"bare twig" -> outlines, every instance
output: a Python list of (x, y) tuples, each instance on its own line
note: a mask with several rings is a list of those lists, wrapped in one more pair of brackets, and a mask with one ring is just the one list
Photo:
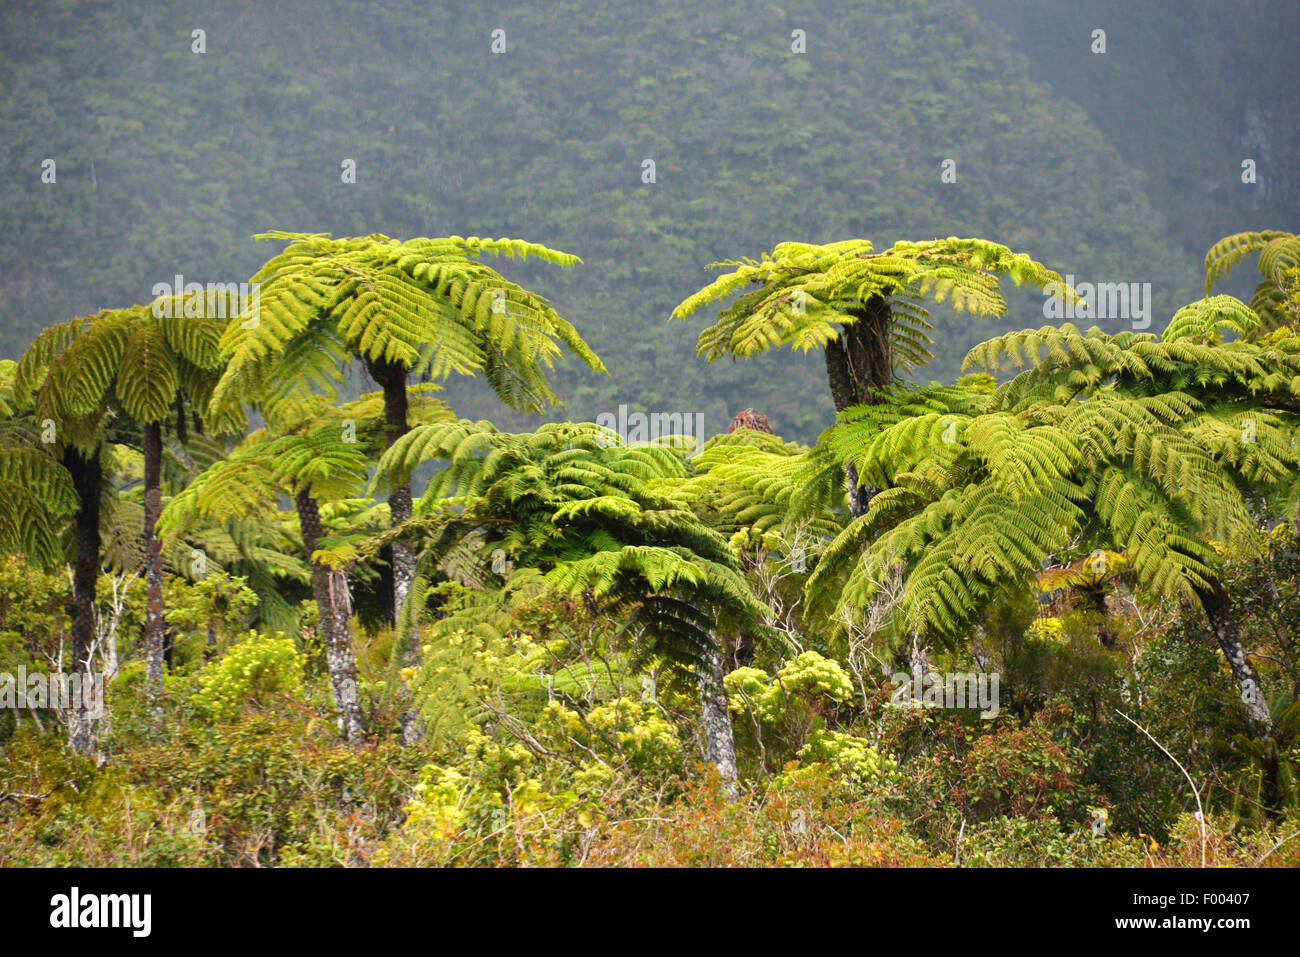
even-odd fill
[(1204, 814), (1202, 805), (1197, 788), (1190, 775), (1181, 763), (1143, 727), (1124, 713), (1116, 709), (1117, 713), (1136, 727), (1162, 751), (1180, 770), (1188, 782), (1197, 804), (1197, 818), (1200, 830), (1201, 844), (1201, 867), (1206, 867), (1206, 835)]
[(1252, 867), (1258, 867), (1266, 859), (1270, 856), (1284, 844), (1300, 835), (1300, 831), (1296, 831), (1279, 841), (1266, 853), (1253, 863)]

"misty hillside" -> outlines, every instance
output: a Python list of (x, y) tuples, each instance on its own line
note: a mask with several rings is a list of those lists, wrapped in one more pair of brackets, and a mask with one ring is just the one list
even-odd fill
[[(758, 407), (786, 434), (811, 440), (830, 420), (819, 361), (788, 353), (764, 359), (745, 377), (727, 363), (708, 371), (693, 355), (697, 323), (667, 323), (671, 307), (707, 280), (712, 261), (757, 256), (784, 239), (823, 242), (860, 236), (877, 242), (977, 234), (1022, 250), (1081, 280), (1153, 283), (1159, 317), (1196, 294), (1199, 256), (1217, 236), (1244, 227), (1240, 214), (1295, 209), (1294, 193), (1250, 206), (1212, 199), (1231, 193), (1232, 150), (1141, 149), (1146, 131), (1164, 128), (1151, 83), (1192, 84), (1179, 35), (1153, 17), (1130, 18), (1112, 28), (1106, 55), (1086, 53), (1087, 18), (1042, 12), (1035, 4), (933, 0), (902, 5), (884, 0), (849, 5), (569, 3), (544, 10), (483, 3), (431, 17), (425, 5), (392, 1), (357, 13), (346, 3), (227, 4), (9, 3), (1, 13), (0, 258), (0, 354), (16, 357), (44, 324), (109, 304), (132, 305), (177, 273), (199, 281), (242, 281), (270, 254), (248, 237), (267, 229), (356, 234), (519, 236), (578, 254), (585, 264), (562, 276), (506, 267), (546, 292), (608, 363), (609, 379), (571, 370), (560, 377), (570, 417), (587, 418), (620, 405), (700, 412), (719, 430), (739, 408)], [(991, 332), (987, 325), (938, 313), (936, 378), (953, 376), (966, 349)], [(1252, 79), (1245, 74), (1217, 81), (1222, 95), (1188, 108), (1217, 131)], [(1234, 42), (1277, 58), (1286, 53), (1264, 16), (1232, 21)], [(1266, 181), (1295, 140), (1252, 141)], [(451, 395), (472, 415), (491, 408), (487, 393), (455, 383)], [(1008, 323), (1040, 325), (1038, 294), (1018, 300)], [(57, 160), (57, 186), (41, 184), (41, 161)], [(1209, 155), (1221, 161), (1214, 183), (1200, 182)], [(206, 54), (191, 53), (193, 29), (206, 29)], [(341, 183), (342, 160), (356, 160), (356, 183)], [(505, 53), (491, 53), (493, 29), (505, 30)], [(956, 182), (940, 182), (943, 160), (954, 159)], [(644, 159), (656, 163), (655, 184), (641, 182)], [(792, 53), (794, 30), (805, 30), (806, 53)], [(1277, 94), (1268, 113), (1294, 103)]]

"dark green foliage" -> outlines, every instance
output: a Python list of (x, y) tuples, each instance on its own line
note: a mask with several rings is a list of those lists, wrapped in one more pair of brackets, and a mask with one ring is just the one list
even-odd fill
[[(568, 366), (551, 383), (569, 404), (559, 418), (588, 419), (623, 402), (703, 411), (716, 429), (745, 405), (765, 410), (780, 433), (810, 443), (830, 416), (819, 363), (792, 356), (763, 358), (753, 370), (700, 367), (680, 330), (664, 323), (673, 306), (696, 288), (706, 263), (760, 252), (787, 238), (822, 244), (868, 234), (881, 242), (955, 234), (986, 236), (1083, 277), (1152, 280), (1163, 315), (1196, 292), (1193, 267), (1206, 243), (1199, 218), (1175, 233), (1186, 253), (1169, 253), (1165, 227), (1146, 194), (1182, 175), (1189, 150), (1166, 148), (1137, 163), (1120, 153), (1142, 139), (1130, 130), (1100, 131), (1108, 111), (1089, 113), (1033, 81), (1023, 55), (1068, 32), (1044, 30), (1020, 46), (957, 0), (815, 4), (786, 12), (757, 1), (675, 8), (573, 1), (535, 11), (493, 3), (430, 12), (411, 0), (385, 0), (358, 23), (354, 8), (338, 1), (243, 9), (208, 29), (208, 54), (193, 54), (188, 30), (166, 26), (204, 18), (188, 0), (167, 0), (145, 12), (124, 4), (9, 3), (0, 16), (6, 101), (0, 155), (15, 173), (1, 192), (0, 258), (12, 267), (1, 285), (0, 354), (18, 355), (40, 328), (98, 305), (141, 301), (159, 280), (242, 281), (266, 258), (248, 235), (271, 226), (346, 235), (519, 235), (580, 254), (587, 265), (567, 277), (521, 263), (509, 276), (546, 292), (600, 355), (620, 357), (611, 380)], [(1179, 31), (1134, 17), (1124, 84), (1105, 91), (1121, 100), (1146, 94), (1148, 72), (1179, 76), (1184, 58)], [(948, 379), (984, 329), (941, 318), (934, 375)], [(501, 418), (489, 389), (463, 384), (450, 397), (462, 414), (525, 429), (524, 417)], [(1179, 182), (1180, 209), (1198, 217), (1204, 193), (1200, 179)], [(40, 157), (58, 159), (58, 184), (39, 184)], [(490, 54), (490, 33), (507, 28), (507, 53)], [(940, 183), (940, 162), (957, 160), (958, 183)], [(808, 54), (791, 53), (791, 30), (807, 31)], [(657, 161), (657, 183), (640, 182), (645, 157)], [(357, 183), (340, 182), (345, 157), (357, 162)], [(1241, 111), (1220, 101), (1213, 115), (1226, 124)], [(1040, 308), (1035, 295), (1013, 301), (1013, 312)], [(1120, 54), (1097, 74), (1114, 77)]]

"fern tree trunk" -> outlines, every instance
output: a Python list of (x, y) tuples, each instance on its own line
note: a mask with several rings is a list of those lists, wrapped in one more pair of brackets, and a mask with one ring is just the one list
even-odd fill
[(1079, 590), (1087, 607), (1098, 615), (1097, 631), (1099, 640), (1104, 648), (1111, 650), (1115, 648), (1117, 640), (1116, 636), (1109, 626), (1110, 614), (1106, 599), (1106, 591), (1104, 585), (1081, 586)]
[(723, 680), (723, 651), (716, 641), (708, 656), (705, 670), (701, 675), (699, 688), (701, 704), (702, 732), (706, 760), (714, 765), (723, 782), (727, 795), (735, 799), (738, 793), (737, 779), (738, 773), (734, 744), (733, 730)]
[[(406, 382), (407, 370), (401, 363), (367, 360), (367, 366), (371, 375), (384, 391), (386, 442), (389, 448), (409, 430)], [(404, 611), (414, 579), (415, 560), (413, 551), (405, 544), (395, 543), (391, 546), (391, 564), (393, 576), (393, 621), (395, 626)], [(413, 512), (411, 484), (408, 480), (393, 488), (389, 498), (391, 524), (395, 526), (409, 519)], [(422, 736), (422, 728), (418, 715), (409, 709), (400, 716), (403, 739), (406, 744), (415, 744)], [(415, 650), (419, 645), (418, 637), (414, 636), (410, 646), (404, 653), (408, 664), (414, 662)]]
[[(73, 672), (80, 675), (81, 687), (87, 687), (91, 674), (91, 658), (95, 628), (95, 590), (99, 572), (100, 546), (100, 509), (103, 478), (98, 447), (87, 455), (69, 447), (64, 453), (63, 463), (71, 475), (80, 503), (74, 520), (75, 552), (72, 595), (69, 610), (73, 643)], [(94, 747), (91, 717), (84, 694), (75, 695), (67, 716), (70, 748), (81, 754), (90, 755)]]
[[(892, 383), (893, 375), (890, 329), (892, 315), (888, 301), (879, 297), (874, 297), (850, 312), (857, 320), (843, 326), (839, 338), (827, 344), (825, 357), (828, 379), (836, 414), (854, 405), (876, 403), (881, 400), (872, 391), (885, 388)], [(849, 464), (845, 468), (851, 514), (855, 518), (865, 514), (875, 490), (860, 486), (855, 465)]]
[(162, 718), (161, 702), (163, 687), (165, 627), (163, 588), (163, 568), (161, 542), (155, 529), (161, 510), (162, 493), (161, 488), (162, 432), (161, 423), (154, 422), (144, 426), (144, 535), (147, 591), (145, 628), (146, 686), (150, 706), (156, 721)]
[[(848, 363), (844, 347), (840, 340), (832, 340), (826, 344), (825, 355), (827, 372), (836, 414), (858, 403), (856, 390)], [(845, 471), (851, 517), (856, 518), (866, 513), (864, 490), (860, 488), (856, 466), (850, 462), (845, 465)]]
[(1273, 720), (1256, 672), (1244, 649), (1230, 598), (1222, 584), (1216, 582), (1213, 588), (1199, 590), (1198, 595), (1217, 640), (1233, 674), (1243, 702), (1249, 724), (1256, 739), (1263, 744), (1262, 791), (1263, 803), (1273, 812), (1281, 811), (1280, 769)]
[(1244, 650), (1231, 601), (1222, 584), (1216, 582), (1213, 588), (1200, 590), (1198, 594), (1212, 630), (1229, 665), (1240, 692), (1248, 720), (1255, 735), (1261, 739), (1272, 736), (1274, 729), (1270, 711), (1265, 701), (1258, 677)]
[[(367, 360), (368, 371), (382, 389), (384, 398), (386, 442), (389, 447), (409, 431), (408, 417), (407, 370), (401, 363)], [(414, 555), (410, 548), (396, 542), (392, 547), (393, 593), (393, 622), (400, 618), (409, 594), (414, 574)], [(391, 523), (394, 527), (412, 516), (412, 498), (411, 485), (409, 480), (393, 488), (389, 498)]]
[(295, 501), (304, 543), (310, 562), (313, 594), (317, 604), (325, 643), (327, 663), (335, 702), (340, 714), (339, 723), (341, 737), (347, 743), (355, 745), (360, 743), (364, 730), (356, 679), (356, 667), (348, 622), (350, 601), (346, 573), (310, 559), (318, 547), (324, 532), (317, 501), (306, 489), (297, 493)]

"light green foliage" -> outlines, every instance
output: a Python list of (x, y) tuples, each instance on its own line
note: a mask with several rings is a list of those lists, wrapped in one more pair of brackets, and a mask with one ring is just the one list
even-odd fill
[(758, 669), (747, 667), (737, 669), (724, 676), (724, 685), (730, 697), (729, 707), (735, 713), (753, 712), (763, 721), (773, 723), (786, 719), (793, 702), (797, 700), (814, 707), (834, 707), (851, 701), (854, 693), (850, 677), (839, 663), (814, 651), (806, 651), (786, 662), (773, 677)]
[(1064, 624), (1060, 618), (1055, 616), (1037, 617), (1026, 632), (1026, 636), (1049, 642), (1059, 642), (1065, 640), (1065, 633)]
[(57, 654), (60, 639), (67, 631), (68, 622), (64, 607), (69, 594), (67, 575), (62, 569), (47, 571), (38, 567), (29, 567), (26, 556), (20, 555), (0, 555), (0, 672), (13, 673), (20, 664), (34, 670), (41, 670), (44, 666), (45, 655)]
[(35, 449), (16, 447), (0, 447), (0, 515), (0, 552), (25, 554), (35, 563), (46, 567), (60, 563), (64, 556), (64, 550), (58, 534), (61, 522), (77, 509), (78, 499), (70, 477), (64, 468), (51, 456)]
[[(741, 431), (714, 439), (694, 462), (694, 475), (679, 484), (673, 494), (709, 514), (720, 528), (734, 533), (751, 526), (762, 534), (790, 535), (793, 529), (802, 526), (809, 538), (830, 538), (842, 528), (836, 506), (842, 506), (841, 472), (817, 460), (809, 450), (746, 441)], [(780, 550), (779, 542), (773, 539), (773, 551)]]
[[(203, 293), (121, 309), (103, 310), (91, 316), (72, 319), (44, 330), (23, 356), (15, 371), (14, 394), (19, 403), (32, 406), (37, 420), (51, 419), (57, 424), (59, 442), (90, 451), (116, 410), (139, 425), (159, 423), (173, 415), (177, 402), (186, 403), (209, 430), (218, 433), (240, 431), (246, 424), (241, 410), (235, 407), (210, 416), (208, 403), (224, 365), (216, 343), (226, 320), (207, 308)], [(221, 316), (237, 313), (234, 299), (221, 298)], [(186, 315), (186, 307), (202, 301), (196, 315)]]
[(1162, 341), (1170, 342), (1190, 340), (1204, 344), (1219, 344), (1225, 332), (1237, 337), (1249, 337), (1260, 325), (1260, 318), (1253, 310), (1231, 296), (1214, 296), (1189, 304), (1176, 312), (1161, 337)]
[(560, 751), (588, 760), (593, 754), (603, 763), (629, 773), (657, 774), (662, 775), (679, 769), (684, 750), (676, 729), (655, 706), (623, 697), (605, 702), (587, 711), (586, 716), (556, 701), (550, 702), (542, 713), (539, 726)]
[(195, 703), (201, 712), (219, 721), (233, 719), (249, 708), (261, 710), (280, 702), (285, 698), (293, 699), (301, 695), (304, 662), (292, 639), (250, 631), (243, 640), (231, 646), (220, 660), (210, 663), (198, 674), (199, 690), (195, 695)]
[(197, 477), (164, 510), (159, 529), (171, 537), (202, 518), (222, 520), (230, 516), (259, 516), (269, 519), (275, 515), (278, 496), (306, 491), (323, 502), (356, 497), (365, 486), (369, 449), (343, 428), (351, 412), (359, 413), (361, 407), (370, 413), (368, 419), (360, 419), (362, 429), (382, 418), (382, 409), (376, 409), (363, 397), (357, 410), (332, 408), (323, 397), (284, 401), (271, 406), (271, 423), (243, 439), (226, 459), (219, 461)]
[(216, 571), (193, 583), (174, 578), (166, 582), (167, 609), (166, 614), (169, 625), (181, 631), (195, 631), (211, 625), (219, 629), (231, 622), (240, 620), (255, 604), (257, 596), (242, 579)]
[(870, 241), (855, 239), (822, 246), (794, 242), (780, 243), (760, 260), (731, 261), (715, 265), (736, 267), (678, 305), (673, 317), (680, 318), (754, 283), (760, 288), (745, 293), (720, 313), (715, 324), (699, 334), (697, 353), (711, 362), (725, 355), (748, 358), (785, 345), (806, 352), (840, 336), (835, 325), (848, 326), (860, 320), (853, 310), (874, 297), (887, 301), (891, 309), (890, 335), (894, 368), (904, 372), (927, 363), (932, 359), (929, 314), (921, 302), (948, 300), (955, 311), (981, 315), (1003, 316), (1007, 305), (997, 285), (1000, 277), (1007, 276), (1018, 286), (1026, 282), (1042, 288), (1055, 283), (1057, 295), (1072, 296), (1061, 276), (1023, 254), (986, 240), (951, 238), (929, 242), (899, 242), (880, 252), (874, 251)]
[(813, 651), (806, 651), (795, 657), (778, 671), (775, 685), (783, 696), (802, 694), (808, 697), (823, 697), (836, 704), (843, 704), (852, 698), (853, 688), (849, 677), (840, 664)]
[[(748, 625), (761, 633), (763, 608), (741, 574), (725, 540), (688, 507), (664, 492), (666, 485), (687, 475), (680, 451), (659, 447), (625, 447), (614, 443), (607, 430), (588, 424), (546, 424), (533, 433), (514, 434), (464, 420), (417, 427), (388, 449), (378, 466), (379, 475), (408, 472), (421, 462), (440, 459), (449, 463), (429, 483), (410, 528), (395, 535), (421, 533), (425, 545), (417, 586), (441, 566), (451, 574), (466, 566), (470, 550), (481, 575), (495, 563), (540, 571), (553, 593), (575, 599), (588, 595), (625, 624), (628, 633), (640, 640), (639, 660), (660, 657), (685, 668), (699, 662), (714, 643), (710, 629)], [(494, 571), (497, 582), (511, 575)]]
[(0, 359), (0, 421), (7, 425), (9, 420), (15, 415), (17, 410), (14, 394), (14, 379), (17, 363), (10, 359)]
[(883, 754), (864, 739), (853, 735), (819, 728), (813, 732), (808, 743), (798, 752), (804, 767), (785, 771), (777, 778), (787, 780), (809, 773), (813, 766), (820, 764), (833, 768), (841, 777), (841, 781), (850, 788), (877, 787), (898, 776), (898, 763), (891, 757)]
[(481, 701), (494, 696), (532, 670), (532, 662), (541, 654), (523, 628), (527, 608), (541, 591), (536, 576), (520, 575), (501, 589), (477, 591), (449, 582), (416, 591), (417, 596), (439, 600), (442, 614), (422, 627), (420, 665), (402, 670), (401, 675), (416, 696), (430, 741), (441, 742), (462, 735), (468, 726), (489, 716)]
[(503, 711), (531, 721), (551, 699), (592, 702), (620, 696), (625, 682), (638, 682), (628, 671), (628, 651), (621, 646), (621, 623), (584, 601), (567, 600), (548, 589), (536, 569), (517, 569), (500, 587), (470, 588), (447, 581), (427, 591), (428, 598), (439, 606), (439, 615), (421, 625), (421, 664), (401, 669), (400, 674), (419, 702), (427, 740), (442, 745), (472, 736), (475, 726), (491, 721)]
[(453, 850), (457, 840), (483, 841), (505, 832), (545, 825), (545, 821), (568, 817), (580, 827), (591, 827), (600, 811), (603, 796), (616, 785), (626, 788), (630, 782), (647, 781), (663, 787), (670, 775), (682, 772), (683, 745), (673, 724), (657, 707), (623, 697), (615, 697), (593, 706), (566, 705), (557, 700), (549, 703), (528, 726), (525, 744), (515, 736), (493, 737), (471, 725), (459, 740), (461, 758), (456, 764), (430, 764), (424, 768), (407, 807), (399, 851), (435, 861)]
[(537, 411), (557, 400), (544, 375), (565, 347), (595, 371), (605, 368), (571, 325), (558, 315), (547, 300), (506, 279), (479, 259), (485, 253), (523, 259), (530, 256), (565, 267), (580, 262), (575, 256), (518, 240), (451, 237), (402, 241), (379, 235), (334, 240), (328, 235), (271, 231), (256, 238), (288, 242), (284, 251), (267, 262), (252, 279), (261, 283), (259, 320), (236, 316), (221, 339), (221, 352), (229, 358), (229, 369), (213, 395), (220, 408), (243, 394), (279, 399), (300, 394), (307, 383), (327, 386), (338, 378), (336, 363), (345, 353), (435, 378), (482, 373), (499, 396), (514, 409)]
[[(1246, 495), (1252, 487), (1277, 487), (1292, 480), (1297, 463), (1289, 398), (1300, 388), (1300, 341), (1197, 343), (1174, 333), (1168, 341), (1125, 333), (1112, 337), (1094, 330), (1083, 336), (1069, 326), (999, 337), (972, 353), (970, 361), (993, 363), (1003, 354), (1034, 364), (991, 396), (983, 389), (902, 390), (885, 406), (849, 410), (827, 436), (827, 447), (888, 487), (872, 500), (870, 510), (832, 542), (807, 584), (809, 597), (819, 608), (866, 609), (893, 572), (902, 568), (904, 592), (891, 612), (904, 627), (938, 637), (958, 635), (1002, 584), (1036, 575), (1048, 557), (1080, 546), (1075, 536), (1088, 535), (1087, 547), (1123, 552), (1140, 588), (1152, 594), (1192, 597), (1214, 579), (1212, 539), (1229, 542), (1254, 525)], [(1229, 302), (1218, 311), (1247, 315)]]
[(1204, 262), (1205, 274), (1205, 292), (1208, 299), (1212, 287), (1227, 276), (1233, 268), (1251, 254), (1258, 253), (1258, 269), (1262, 278), (1250, 299), (1250, 307), (1260, 318), (1258, 334), (1266, 334), (1295, 320), (1287, 314), (1287, 300), (1293, 300), (1297, 293), (1295, 271), (1300, 265), (1300, 235), (1274, 230), (1233, 234), (1220, 240), (1206, 253)]
[(405, 808), (407, 819), (404, 827), (410, 830), (426, 832), (443, 839), (450, 837), (465, 815), (462, 809), (463, 793), (470, 780), (454, 768), (442, 768), (435, 765), (429, 765), (422, 771), (420, 779), (414, 787), (415, 795)]
[(1285, 271), (1286, 283), (1288, 291), (1287, 298), (1284, 308), (1287, 325), (1295, 328), (1300, 326), (1300, 265)]
[[(355, 401), (335, 406), (322, 396), (286, 398), (267, 404), (267, 425), (242, 439), (229, 455), (198, 474), (165, 507), (158, 527), (167, 545), (184, 553), (196, 545), (211, 555), (211, 560), (245, 576), (258, 594), (261, 618), (269, 624), (292, 628), (297, 616), (278, 594), (283, 579), (306, 581), (313, 556), (306, 554), (297, 511), (281, 511), (282, 497), (304, 494), (317, 504), (328, 540), (316, 544), (340, 565), (350, 560), (352, 543), (381, 526), (386, 518), (370, 501), (361, 497), (373, 459), (382, 446), (383, 398), (372, 392)], [(427, 385), (413, 390), (409, 410), (414, 421), (431, 422), (452, 416), (446, 405), (432, 395), (436, 387)]]
[(7, 554), (25, 554), (36, 566), (49, 567), (61, 563), (65, 553), (58, 533), (62, 522), (75, 511), (79, 503), (71, 477), (59, 462), (44, 449), (41, 440), (45, 427), (30, 408), (30, 397), (16, 392), (17, 362), (0, 359), (0, 552)]

